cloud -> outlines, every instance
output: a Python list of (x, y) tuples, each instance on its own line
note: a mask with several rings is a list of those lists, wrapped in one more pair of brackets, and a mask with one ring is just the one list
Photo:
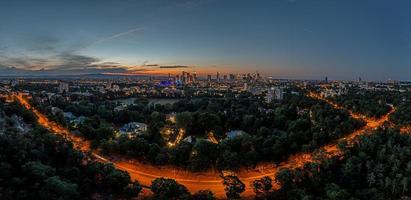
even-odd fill
[[(130, 70), (141, 73), (146, 70), (134, 70), (140, 67), (131, 68), (116, 62), (111, 62), (96, 57), (85, 55), (78, 52), (91, 46), (113, 40), (142, 31), (144, 28), (140, 27), (136, 27), (131, 29), (103, 37), (89, 43), (85, 42), (72, 43), (60, 40), (59, 38), (49, 34), (35, 35), (29, 35), (13, 42), (18, 45), (16, 49), (0, 43), (0, 76), (32, 76), (55, 75), (67, 75), (94, 74), (117, 73), (126, 73)], [(155, 67), (149, 65), (146, 67)]]
[(13, 52), (5, 47), (0, 46), (0, 51), (4, 49), (6, 53), (0, 53), (0, 75), (6, 76), (8, 75), (15, 76), (19, 75), (24, 76), (61, 75), (100, 74), (128, 74), (157, 73), (163, 69), (174, 69), (191, 68), (194, 66), (178, 65), (168, 65), (150, 64), (145, 60), (142, 65), (136, 66), (126, 66), (116, 62), (107, 61), (96, 57), (85, 55), (79, 53), (82, 48), (116, 39), (145, 29), (139, 27), (105, 37), (98, 40), (88, 45), (78, 44), (69, 44), (54, 37), (49, 35), (37, 36), (30, 36), (29, 39), (20, 41), (23, 45), (23, 51), (18, 53)]
[(26, 47), (26, 51), (33, 53), (33, 52), (38, 53), (49, 53), (58, 50), (60, 43), (59, 39), (50, 35), (39, 35), (37, 36), (33, 36), (28, 38), (21, 41), (21, 42), (25, 43), (21, 46)]
[(135, 66), (125, 66), (116, 62), (104, 61), (98, 58), (74, 53), (62, 53), (55, 56), (46, 58), (25, 56), (23, 57), (16, 57), (0, 56), (0, 76), (37, 76), (60, 75), (75, 75), (98, 74), (134, 75), (141, 75), (149, 73), (157, 73), (163, 69), (179, 69), (192, 68), (195, 66), (181, 65), (169, 65), (147, 64), (146, 61), (143, 65)]
[(1, 65), (0, 66), (0, 76), (47, 76), (70, 75), (84, 75), (97, 74), (120, 73), (126, 73), (128, 72), (125, 68), (98, 66), (90, 67), (79, 70), (80, 69), (44, 69), (44, 68), (36, 70), (32, 70)]
[(187, 9), (194, 9), (213, 2), (217, 0), (173, 0), (175, 1), (170, 1), (173, 3), (171, 7)]
[(106, 37), (96, 41), (95, 43), (100, 43), (111, 40), (124, 36), (131, 34), (135, 32), (141, 31), (145, 29), (141, 27), (136, 27), (138, 28), (135, 28), (122, 32)]
[(66, 53), (58, 55), (58, 58), (61, 63), (53, 68), (68, 69), (82, 69), (87, 67), (94, 66), (94, 64), (100, 61), (100, 59), (88, 56), (81, 55), (70, 53)]
[(78, 50), (80, 50), (88, 48), (92, 46), (96, 45), (113, 40), (118, 38), (132, 34), (138, 32), (142, 31), (146, 28), (142, 27), (138, 27), (125, 31), (117, 33), (114, 34), (109, 36), (103, 37), (88, 44), (80, 46)]
[(153, 72), (153, 70), (149, 69), (140, 68), (138, 69), (128, 70), (124, 71), (110, 72), (105, 72), (101, 74), (121, 75), (146, 75), (151, 72)]
[(193, 66), (178, 65), (171, 65), (167, 66), (160, 66), (159, 68), (173, 69), (186, 68), (192, 68)]
[(92, 74), (115, 73), (123, 73), (127, 72), (127, 68), (117, 63), (113, 62), (103, 62), (98, 58), (82, 55), (71, 53), (63, 53), (58, 55), (51, 58), (40, 58), (27, 56), (23, 57), (10, 57), (4, 56), (0, 57), (0, 75), (7, 76), (14, 76), (19, 75), (23, 76), (40, 75), (75, 75)]
[[(3, 45), (0, 45), (0, 52), (6, 51), (7, 50), (7, 46)], [(1, 56), (1, 55), (0, 54), (0, 56)]]
[(145, 64), (144, 67), (157, 67), (160, 65), (156, 64)]
[(0, 56), (0, 65), (13, 67), (20, 68), (31, 69), (35, 69), (38, 67), (42, 67), (47, 66), (50, 61), (51, 60), (49, 60), (42, 58), (36, 58), (24, 56), (20, 57), (16, 57)]

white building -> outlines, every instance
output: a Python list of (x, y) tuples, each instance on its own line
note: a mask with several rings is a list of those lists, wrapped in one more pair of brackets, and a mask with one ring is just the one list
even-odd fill
[(112, 90), (113, 92), (117, 92), (120, 91), (120, 86), (118, 85), (112, 85)]
[(284, 95), (284, 93), (283, 88), (279, 87), (272, 87), (268, 89), (267, 92), (265, 99), (267, 103), (271, 103), (274, 100), (282, 100)]
[(59, 92), (62, 93), (67, 92), (65, 93), (69, 92), (69, 84), (67, 83), (61, 82), (59, 86)]
[(246, 133), (245, 132), (241, 130), (232, 130), (226, 133), (226, 137), (227, 139), (231, 139), (242, 135)]

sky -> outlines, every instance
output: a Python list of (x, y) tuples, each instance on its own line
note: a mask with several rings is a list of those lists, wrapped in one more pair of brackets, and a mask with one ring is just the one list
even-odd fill
[(329, 79), (340, 80), (354, 80), (360, 77), (364, 80), (411, 80), (411, 1), (405, 0), (259, 0), (253, 1), (237, 0), (37, 0), (0, 0), (0, 75), (35, 75), (40, 76), (90, 74), (162, 74), (188, 72), (195, 72), (201, 75), (220, 73), (252, 73), (257, 71), (263, 75), (281, 78), (312, 79), (322, 79), (327, 75)]

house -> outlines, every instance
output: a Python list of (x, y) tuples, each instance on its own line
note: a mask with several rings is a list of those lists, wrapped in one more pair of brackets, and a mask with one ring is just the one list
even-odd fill
[(135, 122), (131, 122), (126, 124), (125, 124), (119, 129), (119, 133), (131, 136), (140, 135), (144, 133), (147, 129), (147, 125), (143, 123)]
[(191, 143), (191, 144), (195, 142), (196, 141), (194, 137), (193, 136), (189, 136), (185, 138), (182, 140), (184, 142)]
[(77, 117), (73, 114), (72, 113), (72, 112), (65, 112), (63, 113), (65, 118), (67, 121), (73, 120)]
[(122, 111), (126, 109), (127, 107), (127, 105), (123, 103), (120, 105), (115, 107), (114, 110), (116, 112)]
[(229, 140), (230, 139), (240, 136), (244, 134), (245, 134), (245, 132), (241, 130), (233, 130), (228, 132), (227, 131), (226, 136)]
[(59, 108), (57, 107), (52, 107), (51, 109), (51, 113), (54, 115), (58, 115), (56, 114), (63, 111)]
[(76, 128), (85, 121), (86, 117), (83, 116), (77, 117), (73, 114), (70, 112), (65, 112), (63, 113), (66, 120), (68, 122), (75, 128)]

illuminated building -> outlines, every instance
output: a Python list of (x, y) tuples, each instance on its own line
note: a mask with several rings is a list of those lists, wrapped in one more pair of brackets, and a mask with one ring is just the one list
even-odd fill
[(59, 92), (62, 93), (67, 92), (65, 93), (69, 92), (69, 84), (67, 83), (61, 82), (59, 86)]
[(283, 98), (283, 89), (279, 87), (273, 87), (269, 89), (268, 89), (265, 99), (267, 103), (271, 103), (274, 99), (277, 100), (282, 100)]

